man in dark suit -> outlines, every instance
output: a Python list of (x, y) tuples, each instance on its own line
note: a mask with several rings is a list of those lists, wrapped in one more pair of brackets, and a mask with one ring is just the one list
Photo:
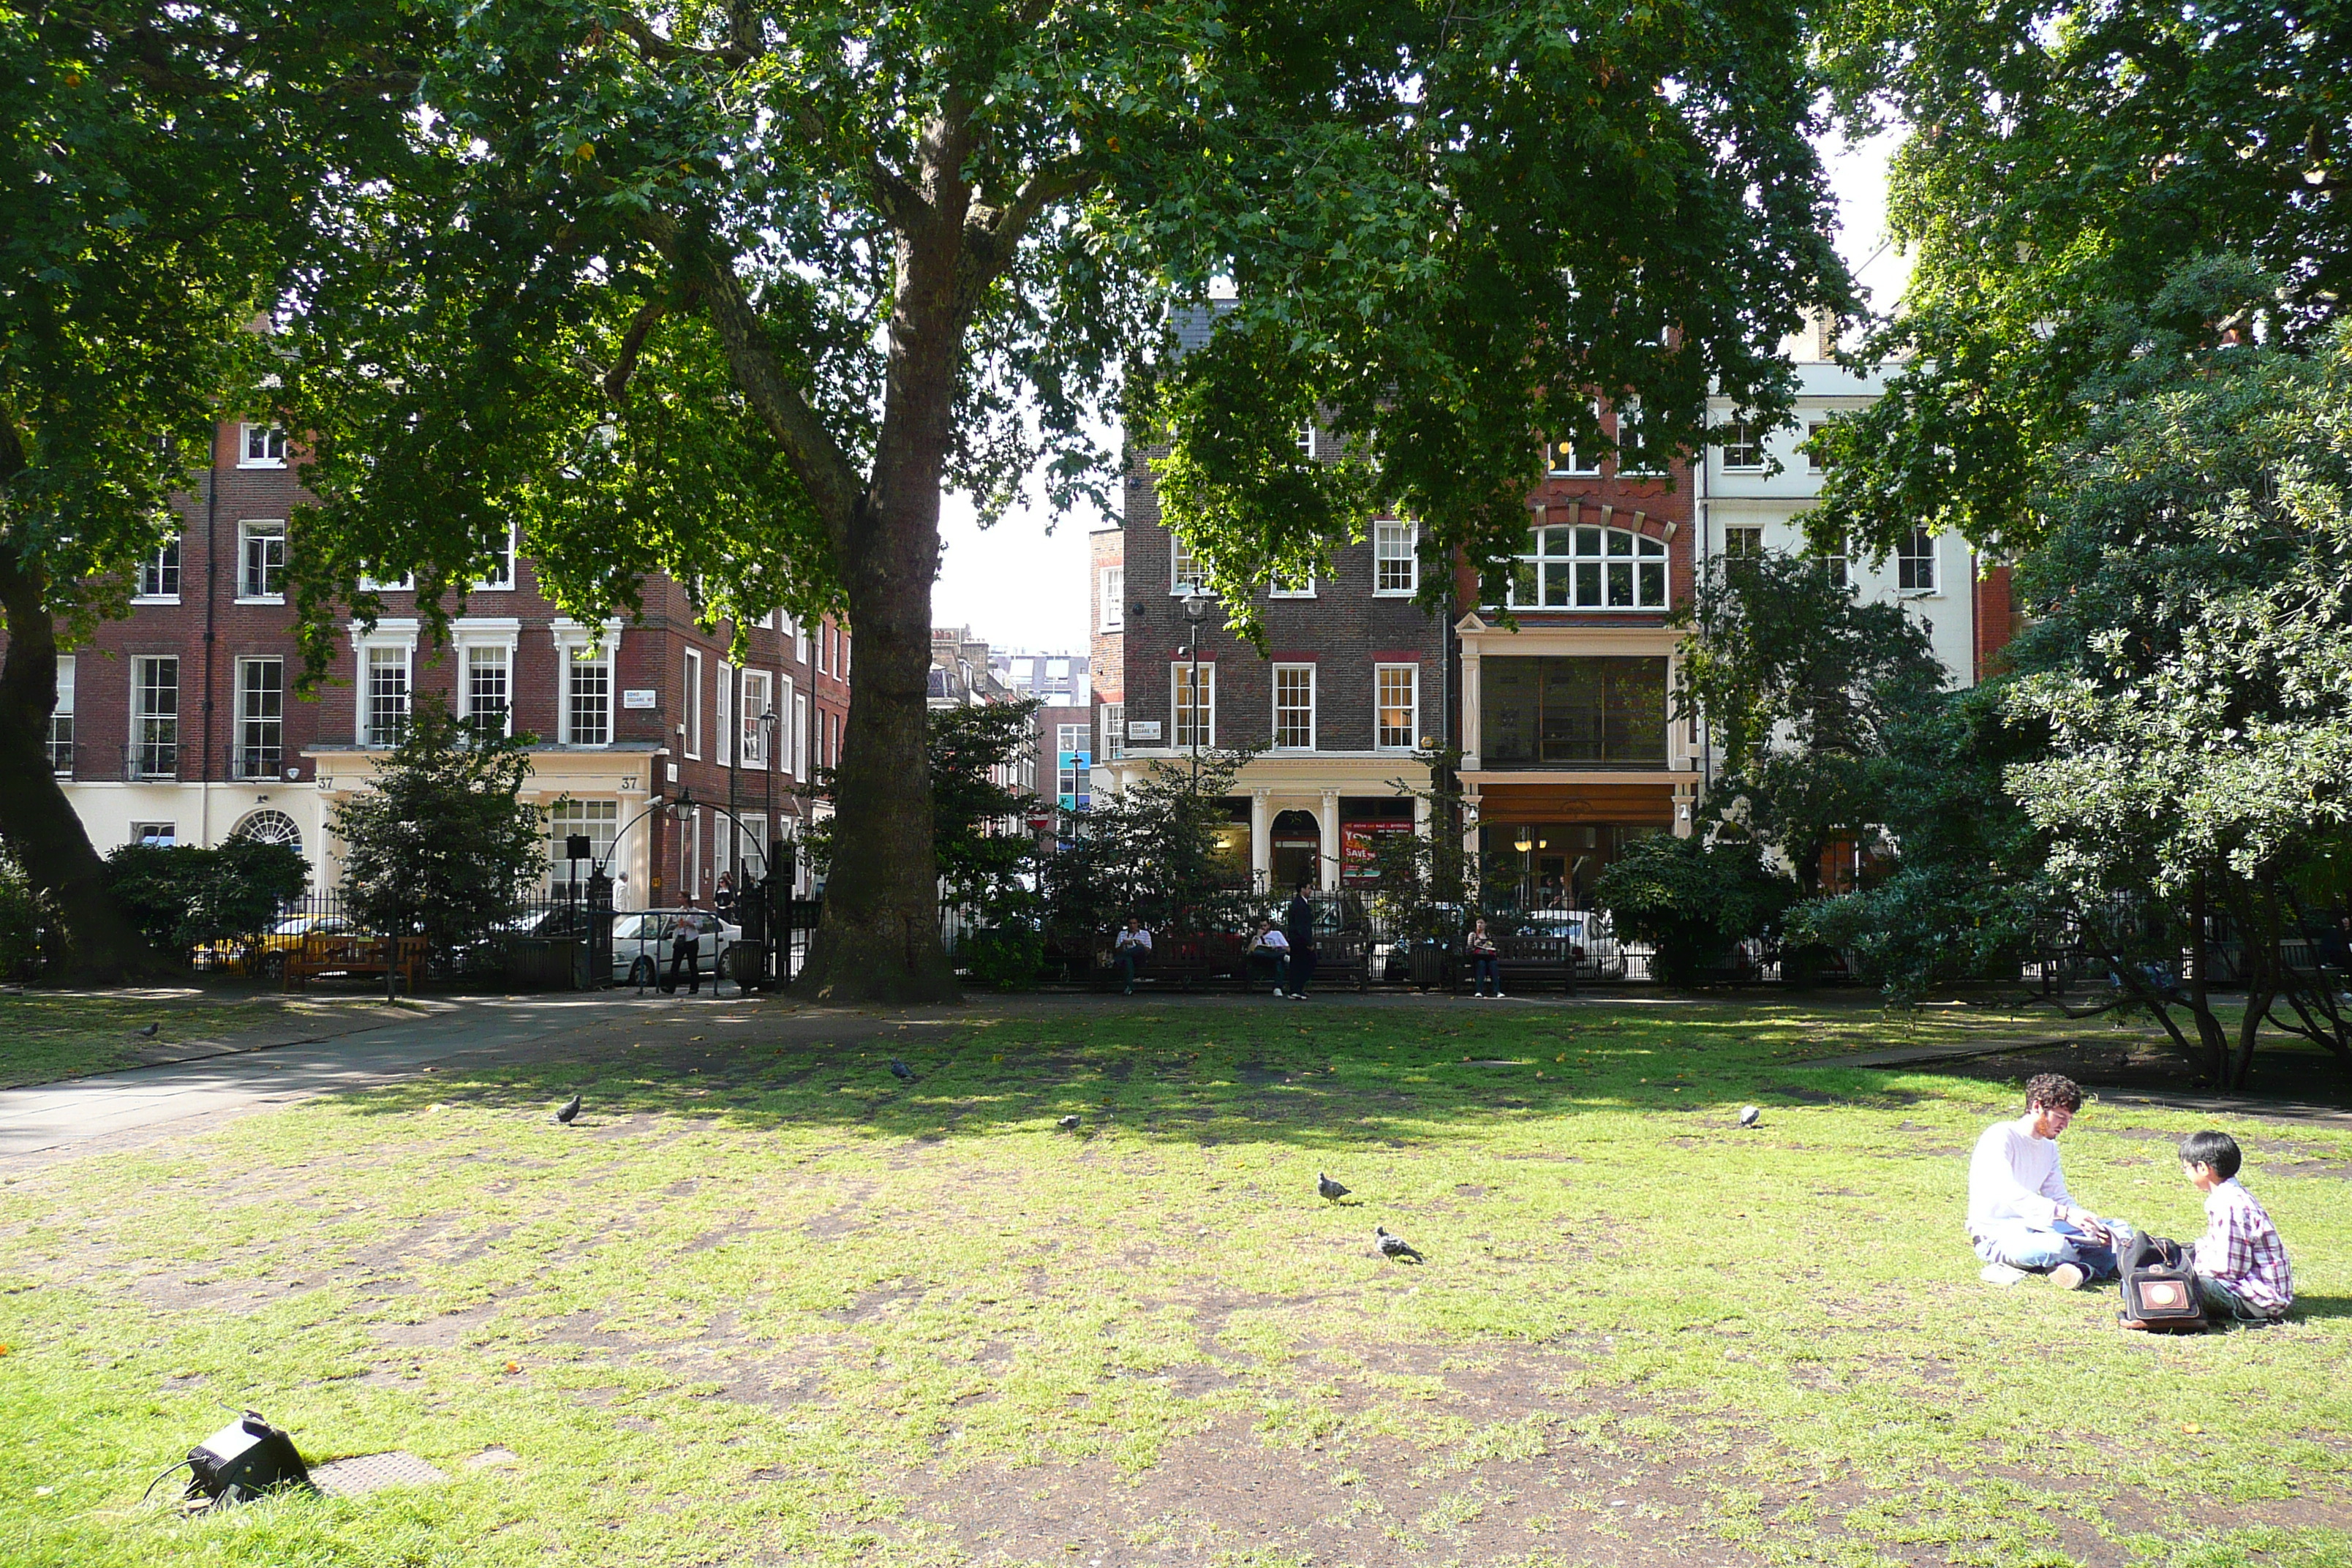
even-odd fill
[(1290, 997), (1304, 1000), (1316, 968), (1317, 955), (1314, 933), (1315, 910), (1307, 898), (1308, 883), (1300, 881), (1286, 911), (1286, 934), (1290, 949)]

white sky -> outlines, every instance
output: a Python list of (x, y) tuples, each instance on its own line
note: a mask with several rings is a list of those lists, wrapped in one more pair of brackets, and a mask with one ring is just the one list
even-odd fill
[[(941, 523), (944, 561), (931, 597), (934, 626), (966, 626), (997, 649), (1038, 652), (1085, 652), (1088, 645), (1088, 532), (1104, 521), (1097, 515), (1076, 514), (1056, 519), (1042, 506), (1019, 505), (991, 530), (980, 530), (968, 500), (953, 493), (944, 497)], [(1892, 309), (1908, 276), (1908, 260), (1885, 247), (1885, 169), (1901, 134), (1890, 132), (1850, 149), (1833, 135), (1821, 148), (1839, 207), (1839, 249), (1850, 268), (1858, 268), (1866, 300), (1878, 311)]]

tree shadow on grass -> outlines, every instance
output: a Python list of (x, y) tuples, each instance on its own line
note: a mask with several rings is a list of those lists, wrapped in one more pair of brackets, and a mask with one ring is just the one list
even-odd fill
[[(1880, 1105), (1874, 1074), (1853, 1073), (1853, 1089), (1835, 1095), (1775, 1079), (1789, 1068), (1783, 1047), (1756, 1038), (1752, 1014), (1704, 1018), (1559, 1017), (1447, 1021), (1367, 1010), (1254, 1016), (1235, 1010), (1181, 1016), (979, 1020), (919, 1033), (890, 1019), (803, 1019), (791, 1030), (754, 1038), (650, 1042), (566, 1058), (478, 1068), (376, 1089), (346, 1102), (360, 1115), (412, 1113), (433, 1102), (506, 1105), (541, 1116), (575, 1089), (587, 1095), (582, 1131), (649, 1115), (710, 1121), (743, 1130), (825, 1131), (850, 1137), (928, 1142), (1032, 1131), (1085, 1142), (1113, 1126), (1132, 1137), (1202, 1144), (1277, 1142), (1309, 1148), (1396, 1146), (1493, 1135), (1502, 1125), (1631, 1113), (1669, 1116), (1675, 1136), (1750, 1137), (1735, 1125), (1739, 1105), (1754, 1102), (1774, 1110), (1831, 1098), (1885, 1110), (1917, 1100), (1911, 1093)], [(919, 1079), (903, 1085), (887, 1069), (893, 1055), (914, 1063)], [(1082, 1119), (1075, 1132), (1054, 1125), (1072, 1113)]]

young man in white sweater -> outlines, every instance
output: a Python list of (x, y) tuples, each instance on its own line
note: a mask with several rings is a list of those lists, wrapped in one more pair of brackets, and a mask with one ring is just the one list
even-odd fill
[(2083, 1093), (2072, 1080), (2056, 1074), (2042, 1074), (2027, 1082), (2025, 1115), (1988, 1127), (1978, 1142), (1970, 1163), (1968, 1228), (1990, 1283), (2013, 1283), (2028, 1272), (2043, 1273), (2063, 1289), (2076, 1289), (2092, 1279), (2112, 1278), (2119, 1272), (2116, 1246), (2121, 1225), (2102, 1220), (2075, 1203), (2063, 1182), (2055, 1142), (2082, 1105)]

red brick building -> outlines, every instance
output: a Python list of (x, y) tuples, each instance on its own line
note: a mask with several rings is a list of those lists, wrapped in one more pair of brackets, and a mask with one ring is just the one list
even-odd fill
[(225, 425), (207, 468), (174, 503), (182, 531), (140, 570), (131, 612), (61, 658), (51, 758), (99, 852), (129, 841), (213, 845), (239, 831), (297, 844), (312, 862), (315, 886), (332, 887), (340, 858), (327, 825), (332, 803), (366, 784), (418, 697), (437, 691), (457, 713), (534, 735), (527, 795), (549, 810), (550, 882), (566, 879), (565, 838), (583, 833), (609, 865), (624, 908), (708, 904), (720, 875), (760, 874), (770, 835), (796, 838), (810, 812), (796, 792), (815, 770), (837, 761), (850, 689), (851, 637), (836, 622), (802, 628), (779, 613), (748, 630), (749, 655), (734, 659), (731, 626), (698, 627), (683, 587), (664, 576), (644, 582), (642, 614), (590, 626), (572, 619), (539, 593), (532, 563), (509, 545), (498, 570), (469, 592), (446, 647), (434, 646), (407, 589), (385, 584), (382, 617), (372, 630), (353, 622), (324, 686), (302, 696), (288, 591), (287, 521), (302, 496), (281, 435), (258, 426)]

